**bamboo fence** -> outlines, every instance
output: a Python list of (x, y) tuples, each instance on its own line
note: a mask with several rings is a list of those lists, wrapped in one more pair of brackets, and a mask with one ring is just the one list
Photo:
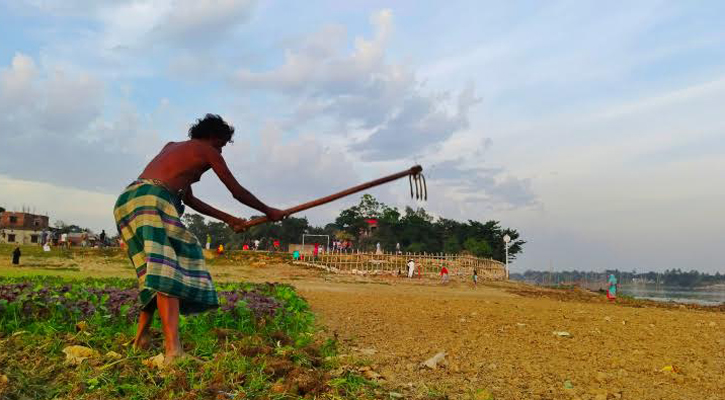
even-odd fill
[(441, 268), (445, 265), (449, 271), (450, 279), (471, 279), (475, 267), (480, 280), (506, 280), (505, 264), (492, 259), (480, 258), (467, 255), (453, 255), (441, 253), (434, 254), (428, 253), (383, 253), (379, 254), (359, 252), (322, 252), (315, 256), (305, 253), (299, 263), (324, 269), (336, 273), (344, 273), (364, 275), (407, 275), (407, 261), (413, 259), (416, 265), (414, 276), (420, 275), (426, 277), (434, 277), (439, 275)]

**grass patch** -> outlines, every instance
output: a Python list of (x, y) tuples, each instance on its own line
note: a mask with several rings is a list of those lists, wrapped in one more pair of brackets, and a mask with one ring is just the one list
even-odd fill
[[(342, 399), (375, 398), (375, 385), (352, 371), (333, 378), (332, 369), (337, 367), (337, 341), (317, 339), (314, 318), (307, 303), (288, 285), (235, 283), (218, 285), (222, 306), (219, 310), (180, 319), (180, 330), (185, 351), (199, 360), (189, 359), (170, 368), (159, 370), (145, 365), (144, 361), (162, 351), (163, 343), (158, 318), (152, 326), (153, 340), (151, 351), (134, 352), (128, 344), (134, 335), (137, 312), (135, 279), (92, 279), (74, 280), (37, 276), (30, 278), (0, 278), (0, 374), (7, 376), (7, 382), (0, 381), (0, 399), (46, 398), (65, 399), (242, 399), (249, 398), (272, 399), (316, 398)], [(77, 365), (68, 364), (63, 350), (71, 345), (88, 347), (97, 353)]]

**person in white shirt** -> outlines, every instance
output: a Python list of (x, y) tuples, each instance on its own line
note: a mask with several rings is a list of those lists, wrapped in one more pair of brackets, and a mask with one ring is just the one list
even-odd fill
[(415, 263), (413, 259), (410, 259), (407, 264), (408, 270), (408, 278), (412, 278), (414, 273), (415, 267)]

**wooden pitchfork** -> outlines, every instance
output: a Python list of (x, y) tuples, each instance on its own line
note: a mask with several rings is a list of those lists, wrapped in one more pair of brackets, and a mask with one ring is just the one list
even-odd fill
[[(361, 184), (340, 192), (284, 210), (285, 217), (286, 216), (331, 202), (346, 196), (374, 187), (408, 176), (409, 180), (411, 197), (420, 200), (427, 200), (427, 187), (425, 179), (422, 173), (422, 168), (419, 164), (406, 170), (365, 183)], [(253, 226), (268, 222), (268, 218), (264, 216), (247, 221), (241, 230), (247, 229)]]

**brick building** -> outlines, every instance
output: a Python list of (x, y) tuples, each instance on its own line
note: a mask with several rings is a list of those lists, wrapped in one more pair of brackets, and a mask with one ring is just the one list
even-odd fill
[(49, 223), (49, 217), (45, 216), (22, 212), (9, 212), (7, 211), (0, 214), (0, 243), (21, 244), (40, 244), (42, 231), (48, 231)]

